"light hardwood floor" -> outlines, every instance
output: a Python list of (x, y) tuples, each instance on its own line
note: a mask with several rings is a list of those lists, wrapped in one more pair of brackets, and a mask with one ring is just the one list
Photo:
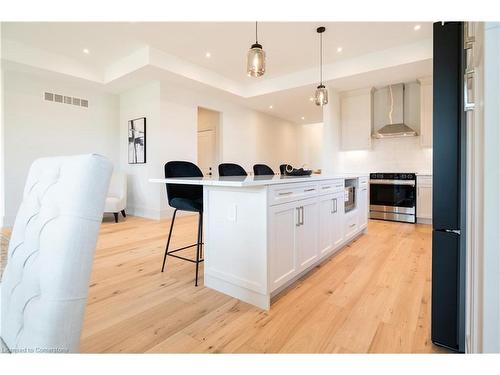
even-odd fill
[[(199, 288), (194, 287), (194, 265), (169, 257), (165, 273), (160, 272), (169, 221), (153, 221), (131, 216), (117, 224), (107, 220), (102, 226), (96, 253), (81, 343), (81, 352), (164, 352), (283, 353), (415, 353), (444, 352), (430, 342), (431, 226), (374, 221), (369, 222), (368, 232), (308, 274), (275, 299), (269, 313), (212, 290), (203, 287), (202, 276)], [(177, 247), (193, 243), (196, 236), (196, 218), (187, 216), (177, 219), (172, 238), (172, 246)]]

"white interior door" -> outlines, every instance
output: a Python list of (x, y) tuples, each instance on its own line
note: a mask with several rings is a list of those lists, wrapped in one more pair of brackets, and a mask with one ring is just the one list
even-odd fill
[(201, 170), (205, 176), (211, 176), (216, 174), (215, 166), (216, 160), (216, 139), (214, 130), (206, 130), (198, 132), (198, 165)]

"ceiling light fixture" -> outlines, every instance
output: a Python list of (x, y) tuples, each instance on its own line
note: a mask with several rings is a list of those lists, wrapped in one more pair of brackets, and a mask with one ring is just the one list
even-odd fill
[(417, 31), (421, 29), (421, 25), (418, 24), (414, 26), (414, 30)]
[(320, 85), (317, 86), (314, 97), (315, 99), (315, 104), (319, 106), (323, 106), (327, 104), (328, 102), (328, 92), (322, 81), (322, 67), (323, 53), (323, 49), (322, 36), (326, 29), (325, 27), (318, 27), (316, 31), (320, 36)]
[(338, 53), (342, 52), (343, 49), (340, 45), (338, 48), (337, 46), (337, 51)]
[(89, 54), (90, 53), (89, 49), (85, 48), (83, 50), (84, 55), (85, 54)]
[(303, 116), (302, 115), (301, 120), (305, 120), (305, 117)]
[(210, 52), (206, 52), (205, 55), (206, 58), (210, 58), (211, 57), (211, 53)]
[(273, 109), (273, 105), (269, 105), (269, 109)]
[(263, 49), (262, 50), (262, 45), (258, 43), (258, 25), (255, 21), (255, 37), (256, 41), (251, 47), (247, 54), (247, 74), (252, 77), (258, 77), (262, 76), (265, 72), (265, 53)]

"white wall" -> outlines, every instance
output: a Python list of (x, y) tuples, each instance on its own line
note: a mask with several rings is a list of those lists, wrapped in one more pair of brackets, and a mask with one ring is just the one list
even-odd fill
[[(299, 126), (295, 124), (249, 109), (235, 103), (223, 96), (219, 96), (215, 90), (203, 92), (188, 89), (174, 84), (162, 82), (153, 82), (120, 94), (121, 166), (129, 173), (129, 195), (128, 208), (132, 214), (153, 218), (169, 217), (172, 211), (167, 204), (165, 186), (148, 182), (148, 178), (163, 177), (163, 165), (170, 160), (187, 160), (197, 163), (197, 116), (198, 106), (213, 110), (221, 113), (220, 136), (219, 134), (221, 162), (234, 162), (242, 165), (247, 171), (251, 171), (254, 163), (266, 163), (276, 170), (282, 162), (299, 163), (298, 142)], [(143, 116), (147, 117), (147, 165), (127, 165), (126, 144), (127, 120)]]
[(500, 108), (499, 104), (500, 98), (500, 23), (486, 23), (485, 30), (484, 64), (485, 68), (484, 83), (485, 90), (484, 107), (484, 221), (483, 285), (484, 287), (483, 294), (484, 305), (483, 310), (483, 351), (500, 353), (500, 200), (499, 196), (500, 176)]
[[(149, 217), (159, 217), (160, 213), (159, 209), (160, 203), (159, 187), (148, 182), (149, 177), (157, 177), (156, 170), (158, 166), (155, 156), (158, 150), (157, 143), (158, 138), (157, 133), (160, 126), (160, 82), (152, 82), (122, 93), (119, 97), (119, 134), (120, 168), (128, 175), (127, 204), (127, 211), (133, 215)], [(146, 164), (128, 164), (128, 121), (142, 117), (146, 117)]]
[[(7, 70), (4, 73), (4, 94), (5, 178), (5, 226), (11, 226), (21, 200), (25, 181), (31, 163), (37, 158), (46, 156), (67, 155), (87, 153), (99, 153), (108, 157), (116, 166), (118, 161), (118, 98), (114, 95), (109, 94), (61, 79), (22, 72)], [(89, 109), (71, 105), (44, 101), (42, 96), (45, 91), (89, 99)]]
[(5, 213), (5, 164), (5, 159), (4, 132), (4, 73), (3, 68), (0, 72), (0, 228), (7, 224), (4, 223)]
[(299, 142), (299, 162), (306, 165), (306, 168), (312, 169), (314, 170), (321, 169), (322, 165), (322, 154), (323, 146), (322, 148), (323, 136), (323, 123), (316, 123), (312, 124), (300, 125)]

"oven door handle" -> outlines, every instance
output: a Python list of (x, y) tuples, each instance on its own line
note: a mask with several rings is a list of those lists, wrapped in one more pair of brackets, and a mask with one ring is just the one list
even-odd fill
[(385, 180), (381, 179), (379, 180), (370, 180), (370, 184), (377, 185), (400, 185), (415, 186), (415, 181), (413, 180)]

